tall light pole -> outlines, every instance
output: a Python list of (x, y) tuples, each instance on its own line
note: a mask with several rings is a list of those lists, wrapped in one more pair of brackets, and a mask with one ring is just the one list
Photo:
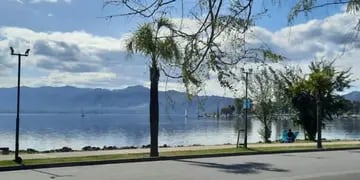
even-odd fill
[(244, 104), (245, 114), (245, 122), (244, 139), (244, 148), (247, 148), (247, 140), (248, 124), (248, 110), (250, 107), (250, 102), (248, 98), (248, 80), (249, 74), (253, 73), (252, 72), (252, 69), (247, 69), (241, 68), (241, 70), (244, 74), (245, 72), (245, 100)]
[(27, 49), (24, 54), (19, 53), (15, 53), (13, 47), (10, 47), (11, 53), (11, 55), (18, 56), (18, 75), (17, 92), (17, 107), (16, 124), (16, 128), (15, 145), (15, 162), (19, 163), (23, 162), (22, 161), (21, 157), (19, 157), (19, 126), (20, 120), (19, 116), (20, 104), (20, 81), (21, 63), (21, 57), (24, 56), (28, 56), (30, 51), (30, 49)]

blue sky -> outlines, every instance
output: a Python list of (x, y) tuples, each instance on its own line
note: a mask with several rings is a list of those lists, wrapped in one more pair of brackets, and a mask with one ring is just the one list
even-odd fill
[[(32, 2), (32, 0), (2, 0), (0, 5), (1, 15), (0, 19), (1, 25), (21, 27), (28, 27), (35, 31), (59, 31), (63, 32), (83, 30), (92, 34), (104, 36), (111, 36), (120, 37), (123, 33), (130, 32), (135, 28), (139, 21), (139, 18), (133, 17), (128, 17), (114, 18), (111, 20), (106, 20), (100, 17), (112, 14), (116, 14), (117, 9), (110, 6), (106, 7), (103, 6), (103, 0), (92, 0), (91, 2), (87, 0), (72, 0), (68, 1), (64, 0), (41, 0), (37, 3)], [(287, 20), (287, 16), (291, 6), (294, 3), (286, 2), (279, 6), (273, 6), (270, 1), (266, 1), (256, 5), (255, 10), (258, 12), (268, 9), (268, 13), (259, 18), (256, 24), (272, 31), (278, 30), (288, 25)], [(333, 14), (339, 11), (341, 7), (333, 7), (316, 11), (307, 17), (299, 16), (295, 23), (301, 23), (313, 18), (323, 18)], [(175, 10), (178, 14), (180, 8), (175, 8)], [(188, 0), (184, 2), (191, 1), (193, 0)]]
[[(23, 78), (22, 85), (29, 86), (54, 86), (69, 85), (82, 87), (123, 88), (132, 85), (143, 85), (148, 86), (148, 72), (145, 58), (138, 56), (134, 56), (130, 59), (126, 57), (124, 49), (125, 37), (134, 30), (143, 19), (132, 17), (120, 17), (107, 20), (101, 17), (118, 12), (118, 8), (110, 7), (103, 8), (103, 0), (1, 0), (0, 5), (0, 86), (9, 87), (16, 85), (16, 59), (9, 55), (8, 46), (14, 46), (16, 50), (23, 51), (28, 48), (32, 48), (32, 54), (23, 62)], [(360, 55), (358, 48), (353, 48), (354, 44), (346, 40), (352, 31), (351, 27), (357, 19), (354, 15), (344, 14), (341, 6), (322, 9), (313, 13), (308, 17), (300, 16), (292, 26), (288, 26), (287, 17), (291, 3), (287, 2), (275, 7), (271, 5), (268, 0), (255, 6), (256, 12), (268, 8), (268, 13), (257, 20), (253, 31), (258, 39), (250, 39), (250, 43), (257, 44), (259, 39), (267, 44), (276, 51), (288, 56), (293, 57), (291, 61), (285, 63), (306, 67), (310, 60), (321, 57), (332, 58), (342, 54), (342, 59), (337, 65), (342, 68), (353, 67), (353, 72), (360, 72), (355, 68), (360, 64), (356, 58)], [(215, 79), (210, 79), (206, 86), (207, 93), (211, 94), (224, 95), (224, 91), (219, 86)], [(172, 81), (167, 83), (167, 88), (180, 90), (184, 89), (180, 83)], [(174, 15), (180, 15), (180, 7), (174, 7)], [(165, 78), (163, 78), (159, 88), (165, 88)], [(354, 83), (353, 91), (359, 89), (358, 83)], [(191, 6), (192, 0), (185, 0), (187, 6)], [(353, 73), (355, 78), (360, 77), (357, 73)], [(345, 48), (345, 54), (342, 53)]]

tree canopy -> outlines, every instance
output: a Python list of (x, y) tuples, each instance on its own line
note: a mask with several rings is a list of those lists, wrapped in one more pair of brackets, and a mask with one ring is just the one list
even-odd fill
[[(147, 19), (151, 21), (160, 17), (165, 17), (172, 21), (177, 26), (173, 26), (169, 29), (174, 33), (170, 35), (178, 42), (182, 57), (178, 62), (162, 63), (159, 67), (162, 73), (168, 77), (182, 79), (188, 93), (195, 94), (203, 87), (205, 81), (215, 74), (218, 80), (223, 87), (233, 89), (237, 81), (236, 76), (237, 72), (236, 65), (242, 61), (261, 61), (265, 59), (280, 60), (281, 56), (275, 54), (269, 49), (265, 47), (251, 47), (246, 45), (246, 34), (249, 30), (249, 27), (253, 25), (253, 20), (263, 12), (258, 13), (253, 12), (254, 0), (234, 0), (230, 1), (224, 0), (211, 0), (205, 1), (201, 0), (189, 2), (186, 5), (184, 1), (176, 0), (110, 0), (104, 0), (104, 7), (113, 6), (120, 7), (120, 11), (106, 17), (111, 18), (119, 16), (139, 16)], [(181, 7), (181, 18), (179, 18), (179, 14), (176, 7)]]
[(294, 121), (299, 124), (304, 128), (306, 137), (311, 140), (315, 140), (315, 136), (317, 131), (316, 117), (317, 113), (317, 99), (321, 105), (320, 118), (326, 120), (332, 120), (334, 115), (338, 115), (347, 110), (348, 110), (347, 101), (341, 96), (337, 94), (350, 87), (350, 83), (352, 82), (350, 70), (339, 70), (335, 68), (334, 61), (319, 60), (311, 63), (309, 67), (310, 73), (305, 75), (290, 69), (284, 72), (280, 72), (280, 79), (282, 88), (294, 108), (297, 112), (297, 119)]
[(271, 137), (271, 126), (273, 121), (277, 119), (276, 113), (279, 113), (278, 99), (276, 96), (278, 91), (277, 87), (276, 82), (272, 76), (272, 74), (266, 66), (258, 68), (258, 72), (256, 70), (252, 76), (253, 78), (249, 84), (249, 90), (251, 99), (254, 101), (253, 112), (256, 117), (261, 121), (262, 127), (259, 133), (265, 142), (270, 142), (269, 138)]

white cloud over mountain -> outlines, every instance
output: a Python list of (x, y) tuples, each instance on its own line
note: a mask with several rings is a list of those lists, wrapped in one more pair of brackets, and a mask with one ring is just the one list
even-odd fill
[[(15, 86), (13, 80), (16, 76), (16, 58), (10, 56), (9, 46), (13, 46), (18, 51), (23, 51), (27, 48), (31, 48), (31, 55), (23, 60), (23, 68), (25, 81), (24, 85), (33, 86), (73, 85), (85, 87), (95, 87), (116, 88), (139, 84), (147, 85), (148, 79), (147, 61), (143, 57), (134, 55), (131, 59), (127, 57), (124, 46), (129, 35), (125, 34), (120, 38), (93, 35), (83, 31), (63, 32), (37, 32), (26, 28), (12, 27), (0, 27), (0, 74), (1, 86)], [(249, 46), (267, 46), (275, 52), (284, 55), (289, 59), (283, 62), (303, 66), (316, 58), (332, 59), (338, 56), (337, 65), (342, 68), (353, 67), (354, 78), (360, 79), (360, 60), (360, 42), (358, 37), (354, 36), (353, 28), (357, 20), (354, 16), (345, 14), (337, 14), (322, 20), (312, 20), (304, 24), (284, 28), (274, 33), (261, 27), (253, 27), (250, 34), (248, 34)], [(224, 90), (221, 90), (215, 79), (211, 79), (207, 84), (206, 94), (224, 95)], [(173, 80), (169, 84), (168, 89), (181, 89), (182, 85), (178, 85)], [(354, 83), (355, 87), (360, 88), (360, 83)], [(161, 86), (165, 87), (165, 83), (161, 82)], [(57, 0), (47, 0), (53, 2)]]

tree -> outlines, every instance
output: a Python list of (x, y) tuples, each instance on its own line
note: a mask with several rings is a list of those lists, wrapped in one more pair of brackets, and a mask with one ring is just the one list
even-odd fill
[[(360, 12), (360, 0), (308, 0), (297, 0), (292, 7), (288, 15), (288, 24), (292, 24), (300, 14), (305, 14), (303, 15), (307, 16), (312, 12), (318, 9), (323, 8), (334, 6), (342, 6), (346, 5), (346, 11), (351, 14), (355, 14), (359, 12)], [(360, 18), (359, 18), (357, 23), (354, 25), (354, 29), (359, 32), (360, 32)], [(279, 4), (280, 5), (285, 0), (272, 0), (275, 4)]]
[(243, 104), (244, 98), (234, 98), (234, 104), (236, 112), (236, 115), (239, 116), (243, 111)]
[[(261, 61), (268, 59), (277, 61), (283, 59), (283, 57), (273, 53), (269, 48), (247, 46), (246, 33), (254, 23), (254, 19), (263, 12), (255, 15), (253, 9), (255, 0), (235, 0), (231, 1), (219, 0), (199, 0), (192, 3), (193, 7), (181, 9), (181, 18), (176, 22), (177, 26), (169, 26), (168, 30), (172, 32), (171, 37), (178, 40), (183, 57), (170, 63), (158, 63), (156, 68), (151, 69), (155, 77), (159, 77), (160, 71), (167, 77), (182, 79), (189, 97), (199, 92), (204, 87), (203, 84), (213, 73), (217, 75), (217, 79), (222, 86), (227, 88), (234, 89), (234, 84), (237, 83), (236, 72), (236, 65), (243, 60), (250, 60)], [(113, 6), (120, 7), (120, 13), (115, 13), (105, 17), (109, 19), (118, 16), (139, 16), (147, 19), (156, 19), (164, 16), (170, 19), (172, 15), (177, 14), (175, 7), (185, 7), (185, 1), (173, 0), (104, 0), (104, 6)]]
[[(326, 1), (320, 0), (298, 0), (292, 8), (289, 14), (288, 19), (288, 23), (292, 23), (299, 14), (304, 13), (305, 15), (306, 16), (315, 9), (322, 8), (330, 6), (339, 5), (346, 5), (347, 9), (345, 10), (350, 13), (355, 13), (360, 11), (360, 1), (358, 0), (330, 0)], [(360, 18), (359, 21), (357, 25), (356, 24), (356, 29), (360, 31)], [(282, 0), (278, 0), (279, 3)]]
[[(133, 40), (128, 46), (130, 51), (136, 50), (151, 58), (150, 72), (151, 90), (150, 106), (151, 146), (151, 156), (157, 156), (158, 114), (157, 87), (159, 79), (160, 73), (168, 77), (182, 80), (189, 98), (196, 94), (205, 87), (203, 83), (210, 78), (211, 74), (216, 74), (220, 85), (226, 88), (233, 89), (236, 82), (236, 65), (243, 60), (256, 60), (260, 61), (267, 57), (278, 61), (281, 57), (271, 52), (270, 49), (259, 47), (250, 47), (246, 46), (246, 33), (253, 24), (252, 20), (254, 17), (252, 9), (254, 0), (236, 0), (229, 2), (222, 0), (194, 1), (192, 8), (182, 8), (180, 21), (179, 16), (172, 18), (174, 7), (179, 6), (185, 7), (184, 1), (170, 0), (104, 0), (104, 7), (111, 6), (120, 7), (120, 13), (115, 13), (104, 18), (109, 19), (120, 16), (137, 16), (146, 21), (156, 19), (159, 17), (166, 17), (173, 22), (168, 22), (166, 26), (157, 26), (145, 25), (135, 32)], [(176, 51), (173, 52), (169, 47), (162, 46), (162, 39), (175, 45), (177, 41), (180, 52)], [(171, 33), (164, 37), (157, 36), (163, 32), (158, 29), (164, 27)], [(167, 60), (179, 54), (183, 55), (179, 58), (175, 58), (171, 61)], [(161, 50), (165, 50), (164, 55)]]
[[(246, 33), (253, 24), (253, 18), (262, 13), (254, 14), (253, 8), (254, 0), (235, 0), (231, 1), (219, 0), (210, 0), (206, 1), (200, 0), (189, 2), (185, 6), (185, 1), (175, 0), (104, 0), (104, 7), (113, 6), (119, 7), (120, 11), (105, 17), (110, 18), (125, 16), (136, 16), (145, 19), (152, 19), (161, 16), (173, 20), (177, 26), (170, 29), (174, 32), (173, 37), (177, 39), (180, 43), (183, 56), (180, 63), (174, 64), (161, 64), (160, 69), (165, 76), (172, 78), (177, 78), (181, 79), (185, 86), (187, 93), (191, 96), (198, 93), (204, 87), (203, 83), (209, 79), (210, 75), (215, 73), (219, 82), (223, 87), (233, 89), (236, 82), (236, 65), (243, 60), (248, 60), (261, 61), (266, 57), (275, 60), (283, 58), (275, 54), (269, 49), (264, 46), (254, 47), (246, 46)], [(175, 7), (182, 7), (180, 14)]]
[[(238, 116), (242, 114), (242, 112), (243, 114), (245, 110), (244, 109), (244, 103), (246, 98), (244, 97), (240, 98), (234, 98), (234, 105), (236, 113)], [(253, 104), (253, 100), (250, 98), (248, 98), (250, 102), (250, 104)]]
[(350, 87), (350, 83), (354, 80), (351, 79), (350, 70), (337, 70), (334, 65), (334, 61), (319, 60), (311, 63), (309, 67), (311, 73), (306, 76), (296, 75), (290, 71), (286, 73), (280, 72), (280, 76), (283, 78), (282, 81), (283, 89), (285, 93), (291, 101), (294, 108), (298, 112), (295, 122), (301, 125), (305, 131), (305, 137), (310, 140), (315, 140), (317, 131), (318, 133), (318, 141), (321, 142), (321, 127), (326, 126), (321, 120), (332, 120), (334, 115), (339, 115), (348, 109), (347, 103), (345, 99), (337, 93), (342, 91)]
[(235, 112), (235, 106), (233, 105), (229, 105), (229, 106), (221, 108), (221, 114), (223, 114), (227, 117), (225, 118), (232, 117), (234, 112)]
[(254, 73), (254, 77), (249, 86), (250, 96), (255, 102), (253, 111), (255, 115), (260, 121), (262, 125), (262, 129), (259, 132), (265, 142), (270, 142), (269, 138), (271, 137), (271, 127), (272, 121), (276, 119), (275, 113), (278, 112), (278, 109), (275, 96), (277, 91), (274, 80), (271, 76), (271, 74), (267, 68), (263, 66), (259, 71)]
[[(150, 156), (159, 156), (158, 147), (158, 140), (159, 118), (158, 86), (159, 78), (160, 76), (159, 65), (161, 62), (168, 63), (173, 63), (177, 61), (181, 58), (180, 52), (178, 46), (176, 42), (171, 35), (172, 31), (171, 30), (173, 25), (168, 20), (164, 18), (160, 18), (153, 23), (147, 23), (140, 26), (138, 30), (134, 33), (127, 44), (127, 49), (129, 53), (140, 53), (150, 58), (150, 101), (150, 127), (151, 145)], [(160, 36), (160, 30), (164, 30), (162, 29), (170, 30), (170, 36)]]
[[(223, 87), (233, 89), (236, 82), (236, 68), (233, 67), (242, 60), (249, 60), (262, 61), (267, 58), (277, 61), (283, 59), (283, 57), (272, 52), (272, 50), (263, 46), (255, 47), (247, 46), (246, 34), (259, 16), (266, 13), (266, 9), (258, 11), (253, 9), (255, 3), (262, 3), (262, 1), (246, 0), (234, 0), (230, 1), (220, 0), (197, 0), (189, 2), (185, 5), (185, 1), (175, 0), (104, 0), (104, 7), (113, 6), (119, 7), (119, 11), (104, 17), (108, 19), (121, 16), (137, 16), (142, 18), (151, 19), (161, 16), (165, 16), (171, 19), (177, 19), (177, 26), (174, 30), (174, 35), (182, 41), (183, 58), (182, 62), (177, 65), (169, 64), (160, 66), (160, 69), (166, 76), (174, 78), (181, 78), (186, 88), (187, 92), (191, 95), (195, 94), (201, 90), (204, 81), (208, 79), (211, 73), (216, 73), (218, 80)], [(330, 0), (325, 2), (322, 0), (296, 0), (289, 16), (289, 22), (291, 22), (301, 13), (308, 13), (317, 8), (339, 4), (343, 5), (347, 4), (348, 12), (358, 12), (360, 8), (360, 4), (359, 0)], [(280, 3), (284, 0), (271, 0), (276, 4)], [(178, 69), (180, 64), (180, 71), (174, 71), (173, 68)], [(181, 7), (181, 11), (178, 11), (177, 7)]]

